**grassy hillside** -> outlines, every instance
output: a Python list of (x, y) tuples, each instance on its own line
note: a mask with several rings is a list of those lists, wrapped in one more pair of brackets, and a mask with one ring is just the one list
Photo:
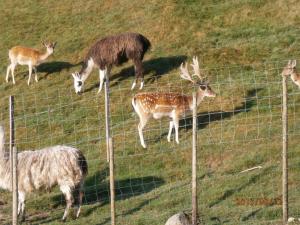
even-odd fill
[[(110, 224), (108, 169), (106, 158), (104, 103), (104, 93), (97, 95), (98, 83), (98, 71), (94, 71), (86, 82), (85, 94), (78, 96), (74, 93), (71, 72), (80, 70), (80, 63), (88, 49), (94, 41), (107, 35), (130, 31), (142, 33), (152, 41), (152, 49), (145, 56), (145, 91), (156, 90), (166, 90), (193, 93), (188, 83), (179, 79), (178, 68), (181, 62), (188, 60), (194, 55), (198, 55), (217, 95), (216, 99), (206, 99), (198, 109), (199, 214), (203, 224), (280, 224), (281, 218), (281, 81), (280, 72), (288, 59), (299, 59), (300, 21), (299, 14), (300, 2), (293, 0), (229, 0), (225, 1), (205, 0), (200, 1), (186, 0), (169, 1), (147, 0), (76, 1), (62, 0), (31, 1), (0, 0), (0, 74), (0, 91), (1, 95), (0, 120), (8, 130), (8, 95), (16, 95), (16, 142), (19, 150), (36, 149), (55, 144), (68, 144), (80, 148), (88, 158), (89, 172), (86, 182), (84, 204), (80, 218), (76, 221), (70, 217), (66, 224)], [(111, 120), (116, 156), (117, 224), (140, 225), (164, 224), (168, 217), (182, 210), (190, 211), (191, 137), (191, 117), (181, 121), (180, 144), (167, 143), (168, 119), (148, 122), (144, 134), (148, 147), (145, 151), (140, 145), (136, 127), (138, 120), (131, 107), (131, 97), (139, 90), (129, 91), (134, 77), (134, 71), (131, 62), (119, 67), (113, 68), (111, 79)], [(54, 55), (38, 68), (39, 82), (27, 86), (28, 68), (19, 66), (16, 71), (16, 85), (5, 83), (6, 68), (8, 64), (8, 49), (18, 44), (42, 49), (41, 43), (44, 39), (58, 42)], [(290, 173), (289, 182), (290, 215), (299, 218), (299, 150), (298, 143), (300, 123), (298, 117), (300, 97), (298, 89), (289, 81), (289, 145)], [(27, 196), (27, 224), (59, 224), (65, 205), (58, 188), (49, 193), (42, 192)], [(0, 222), (8, 225), (11, 212), (11, 193), (0, 191)], [(264, 168), (241, 174), (242, 170), (260, 165)]]

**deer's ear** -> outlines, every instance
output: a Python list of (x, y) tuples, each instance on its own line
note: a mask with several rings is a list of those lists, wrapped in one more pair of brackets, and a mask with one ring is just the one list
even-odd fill
[(76, 79), (76, 73), (73, 73), (71, 74), (74, 79)]
[(46, 47), (45, 41), (42, 41), (42, 45)]
[(294, 69), (296, 66), (296, 62), (297, 64), (296, 60), (293, 60), (291, 65)]
[(58, 42), (54, 42), (53, 41), (52, 46), (54, 49), (55, 47), (57, 43)]

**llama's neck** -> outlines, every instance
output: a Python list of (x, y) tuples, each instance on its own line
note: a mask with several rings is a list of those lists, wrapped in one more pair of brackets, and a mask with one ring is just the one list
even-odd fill
[(11, 191), (11, 174), (10, 161), (4, 157), (3, 158), (1, 153), (0, 166), (0, 188), (2, 189)]
[(11, 171), (10, 164), (7, 154), (6, 156), (5, 146), (5, 142), (4, 131), (3, 127), (0, 126), (0, 188), (7, 190), (11, 190), (12, 186), (11, 185)]
[(94, 63), (93, 59), (91, 58), (86, 62), (84, 62), (84, 64), (80, 72), (82, 79), (83, 82), (88, 78), (93, 69), (95, 64)]

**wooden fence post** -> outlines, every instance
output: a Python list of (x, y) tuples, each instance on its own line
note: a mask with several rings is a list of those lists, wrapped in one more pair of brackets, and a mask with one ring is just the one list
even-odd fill
[(106, 74), (105, 87), (105, 107), (106, 127), (106, 134), (107, 154), (107, 161), (109, 162), (110, 180), (110, 194), (111, 214), (111, 225), (115, 225), (115, 196), (114, 177), (114, 156), (113, 143), (112, 138), (110, 132), (110, 112), (109, 105), (110, 107), (109, 90), (109, 74)]
[(105, 84), (105, 111), (106, 129), (106, 138), (107, 156), (107, 162), (109, 162), (110, 155), (109, 150), (110, 150), (109, 148), (110, 130), (110, 107), (109, 90), (109, 76), (110, 75), (106, 74)]
[(193, 115), (192, 135), (192, 225), (197, 225), (197, 213), (198, 209), (197, 194), (197, 112), (196, 99), (196, 95), (197, 94), (193, 93), (193, 110), (192, 117)]
[(282, 102), (282, 133), (283, 137), (282, 148), (282, 200), (283, 220), (283, 225), (287, 224), (288, 218), (288, 154), (287, 156), (288, 148), (288, 126), (287, 103), (288, 99), (287, 94), (287, 78), (286, 76), (282, 76), (282, 93), (283, 97)]
[(115, 193), (114, 176), (114, 152), (112, 138), (109, 139), (110, 153), (109, 163), (110, 165), (110, 190), (111, 208), (111, 224), (114, 225), (115, 225)]
[(12, 223), (13, 225), (17, 225), (18, 221), (18, 190), (17, 171), (17, 151), (15, 145), (15, 137), (14, 118), (14, 96), (10, 96), (9, 101), (9, 105), (10, 125), (10, 165), (11, 169), (12, 185), (12, 203), (13, 207), (12, 214)]

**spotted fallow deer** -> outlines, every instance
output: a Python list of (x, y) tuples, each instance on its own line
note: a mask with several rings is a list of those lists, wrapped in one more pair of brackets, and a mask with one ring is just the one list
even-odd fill
[[(175, 134), (176, 142), (179, 143), (178, 134), (179, 123), (179, 119), (191, 113), (193, 108), (193, 101), (192, 96), (186, 95), (179, 93), (157, 92), (148, 92), (146, 93), (140, 93), (135, 95), (132, 100), (132, 104), (135, 111), (139, 117), (140, 121), (138, 126), (138, 130), (140, 138), (141, 145), (146, 149), (146, 145), (144, 140), (142, 131), (151, 116), (155, 119), (159, 119), (163, 117), (169, 117), (173, 120), (170, 121), (169, 130), (167, 138), (168, 142), (170, 142), (171, 135), (173, 127), (175, 127)], [(180, 68), (181, 72), (180, 77), (191, 82), (194, 85), (199, 86), (196, 97), (197, 99), (196, 103), (198, 107), (205, 97), (215, 97), (216, 95), (207, 82), (204, 81), (204, 77), (201, 75), (198, 61), (197, 57), (193, 57), (193, 62), (191, 65), (194, 71), (194, 75), (196, 75), (199, 79), (199, 81), (194, 81), (188, 71), (187, 64), (181, 64)]]
[(35, 73), (35, 81), (38, 82), (37, 75), (36, 67), (47, 59), (53, 53), (56, 43), (56, 42), (52, 43), (48, 43), (42, 42), (42, 43), (46, 48), (46, 52), (42, 52), (36, 49), (20, 46), (16, 46), (10, 49), (9, 52), (9, 58), (11, 62), (11, 63), (7, 68), (6, 78), (6, 82), (8, 82), (9, 73), (11, 72), (13, 84), (15, 84), (14, 73), (15, 68), (17, 64), (23, 65), (27, 65), (29, 69), (29, 73), (28, 86), (30, 83), (32, 72), (33, 69)]
[(297, 74), (296, 67), (296, 60), (289, 60), (287, 65), (284, 68), (282, 72), (282, 75), (285, 76), (290, 76), (292, 81), (300, 88), (300, 75), (298, 72)]

